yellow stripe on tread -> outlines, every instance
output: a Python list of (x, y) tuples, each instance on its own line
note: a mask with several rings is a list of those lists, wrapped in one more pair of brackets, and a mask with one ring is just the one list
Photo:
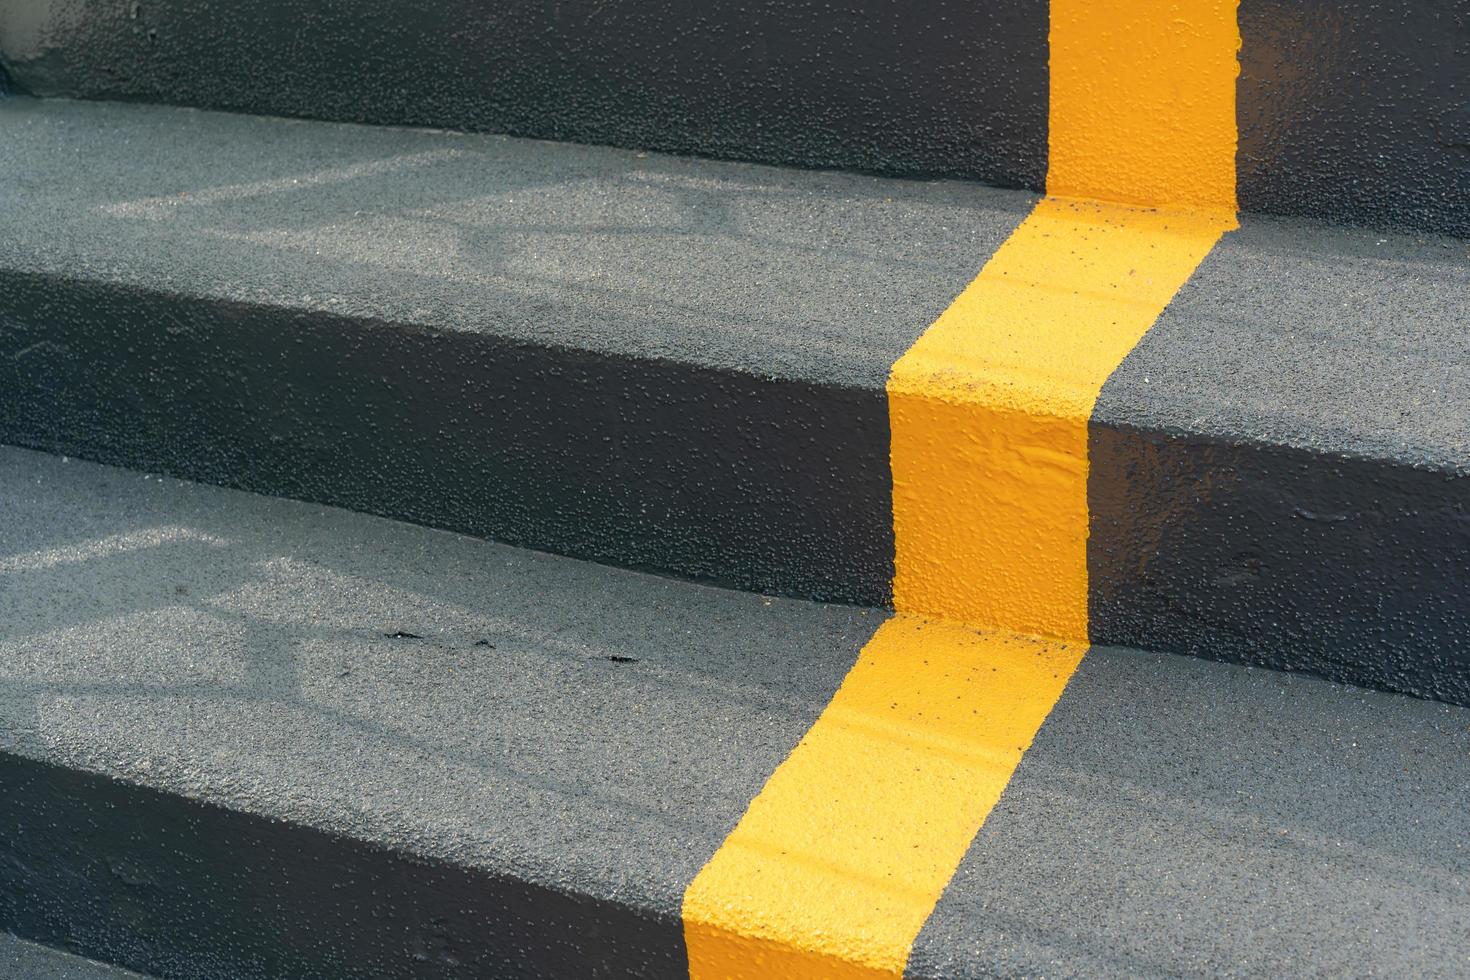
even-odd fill
[(1151, 211), (1110, 205), (1044, 199), (1003, 244), (971, 285), (895, 365), (889, 379), (896, 550), (895, 606), (976, 624), (1054, 637), (1087, 638), (1087, 425), (1102, 385), (1233, 221), (1229, 216)]
[(1084, 652), (1084, 645), (986, 633), (965, 626), (900, 615), (880, 626), (826, 709), (790, 757), (776, 770), (728, 839), (687, 890), (684, 902), (685, 935), (693, 979), (763, 980), (818, 976), (836, 978), (893, 977), (902, 971), (910, 947), (962, 856)]
[(896, 616), (877, 631), (823, 714), (769, 781), (685, 895), (684, 920), (692, 980), (898, 977), (928, 915), (1087, 648), (1088, 421), (1103, 384), (1226, 230), (1235, 227), (1235, 82), (1239, 41), (1233, 0), (1052, 0), (1049, 192), (950, 307), (893, 367), (888, 383), (894, 488)]

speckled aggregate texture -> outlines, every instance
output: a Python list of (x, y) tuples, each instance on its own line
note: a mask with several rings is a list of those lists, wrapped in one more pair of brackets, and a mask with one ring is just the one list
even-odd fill
[(547, 143), (239, 117), (174, 109), (16, 100), (0, 106), (0, 167), (19, 176), (0, 191), (0, 344), (8, 353), (1, 439), (282, 495), (303, 497), (621, 565), (663, 569), (753, 590), (848, 601), (886, 603), (893, 570), (885, 379), (889, 366), (945, 307), (1022, 217), (1034, 198), (1022, 193), (681, 160)]
[[(541, 555), (375, 518), (4, 448), (0, 453), (0, 673), (0, 822), (0, 928), (168, 977), (315, 977), (684, 976), (679, 897), (769, 775), (808, 729), (886, 613), (762, 598)], [(911, 962), (915, 976), (1313, 974), (1455, 975), (1470, 953), (1464, 909), (1470, 898), (1470, 710), (1187, 658), (1096, 648), (1089, 653), (930, 919)]]
[(1453, 978), (1470, 971), (1470, 834), (1470, 710), (1327, 684), (1317, 679), (1095, 646), (1083, 662), (960, 866), (914, 949), (908, 975), (927, 980), (998, 976), (1113, 977), (1408, 976)]
[(552, 5), (502, 0), (273, 0), (245, 5), (208, 0), (6, 0), (0, 4), (0, 54), (25, 90), (38, 94), (152, 101), (275, 115), (485, 131), (788, 164), (911, 174), (976, 177), (1012, 186), (1039, 186), (1045, 172), (1047, 3), (1041, 0), (977, 4), (960, 0), (765, 0), (712, 4), (657, 0), (610, 4), (594, 0), (563, 0)]
[(292, 977), (682, 976), (685, 966), (678, 912), (683, 890), (773, 770), (809, 728), (885, 612), (767, 599), (532, 553), (374, 518), (9, 449), (0, 450), (0, 680), (0, 755), (5, 783), (0, 822), (24, 832), (0, 835), (0, 928), (169, 976)]
[(768, 378), (880, 388), (894, 359), (937, 317), (1029, 210), (1036, 196), (952, 182), (895, 181), (838, 173), (815, 173), (515, 139), (238, 116), (156, 107), (15, 98), (0, 104), (0, 163), (11, 177), (0, 191), (7, 234), (0, 242), (0, 259), (8, 270), (70, 275), (105, 284), (415, 327), (434, 334), (486, 335), (552, 347), (722, 369)]
[[(0, 191), (0, 441), (380, 514), (566, 554), (798, 597), (885, 605), (894, 569), (886, 372), (1012, 232), (1036, 198), (1020, 192), (713, 163), (518, 140), (263, 119), (167, 108), (12, 99), (0, 107), (0, 162), (13, 176)], [(1470, 539), (1464, 310), (1470, 307), (1470, 248), (1457, 238), (1399, 235), (1250, 216), (1224, 240), (1104, 388), (1092, 420), (1089, 569), (1093, 639), (1297, 669), (1457, 702), (1470, 701), (1466, 584)]]
[(1470, 300), (1470, 243), (1449, 237), (1387, 233), (1247, 215), (1238, 231), (1225, 235), (1103, 389), (1093, 420), (1105, 424), (1190, 432), (1222, 441), (1246, 436), (1255, 441), (1317, 453), (1356, 457), (1462, 475), (1470, 474), (1470, 335), (1463, 327)]
[(1238, 91), (1240, 204), (1244, 209), (1291, 215), (1313, 215), (1376, 226), (1414, 228), (1470, 237), (1470, 6), (1456, 0), (1242, 0), (1238, 14), (1243, 43)]
[(33, 943), (0, 931), (0, 972), (9, 980), (147, 980), (139, 974), (106, 964), (93, 961), (52, 948)]
[[(494, 132), (811, 167), (837, 167), (908, 176), (950, 176), (1040, 190), (1047, 170), (1048, 5), (1045, 1), (861, 0), (695, 4), (656, 0), (614, 4), (569, 0), (552, 5), (458, 0), (274, 0), (249, 5), (212, 0), (0, 0), (0, 55), (23, 92), (101, 99), (139, 100), (287, 116)], [(1240, 5), (1239, 190), (1243, 208), (1378, 226), (1416, 228), (1470, 236), (1470, 15), (1461, 4), (1439, 0), (1248, 0)]]
[(1470, 337), (1463, 328), (1470, 303), (1470, 248), (1462, 241), (1248, 218), (1239, 231), (1226, 236), (1101, 391), (1091, 433), (1091, 627), (1093, 640), (1322, 673), (1329, 677), (1470, 704), (1470, 374)]

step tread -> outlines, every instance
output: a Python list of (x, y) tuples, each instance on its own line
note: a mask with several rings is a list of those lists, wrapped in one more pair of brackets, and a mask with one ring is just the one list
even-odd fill
[(448, 331), (478, 333), (611, 355), (659, 358), (768, 375), (881, 388), (889, 366), (942, 310), (1022, 217), (1035, 196), (953, 182), (922, 183), (744, 165), (492, 136), (304, 122), (157, 107), (16, 98), (0, 104), (0, 122), (7, 134), (0, 162), (22, 181), (0, 200), (0, 216), (11, 230), (0, 249), (3, 267), (131, 284), (141, 288)]
[[(328, 508), (215, 488), (6, 448), (0, 451), (0, 583), (9, 609), (0, 630), (0, 751), (160, 791), (573, 895), (588, 909), (617, 908), (653, 923), (636, 941), (665, 947), (619, 953), (651, 975), (679, 973), (678, 906), (685, 887), (827, 701), (885, 612), (761, 597), (612, 569)], [(1267, 671), (1098, 647), (1090, 652), (975, 843), (914, 950), (913, 975), (1381, 972), (1448, 976), (1470, 967), (1470, 806), (1470, 710)]]
[[(0, 165), (15, 175), (0, 200), (0, 441), (377, 514), (624, 567), (662, 571), (752, 591), (868, 605), (891, 603), (895, 552), (886, 371), (971, 279), (1036, 199), (1022, 192), (711, 162), (506, 138), (248, 117), (163, 107), (13, 99), (0, 103)], [(1283, 668), (1470, 704), (1465, 495), (1470, 482), (1470, 340), (1459, 312), (1470, 307), (1470, 259), (1466, 242), (1245, 216), (1103, 387), (1089, 430), (1089, 623), (1093, 640)]]
[[(288, 0), (242, 8), (227, 0), (153, 0), (147, 7), (90, 2), (82, 15), (68, 2), (38, 9), (32, 0), (0, 1), (0, 63), (20, 92), (189, 105), (282, 116), (445, 127), (807, 166), (833, 166), (902, 175), (964, 176), (1011, 186), (1042, 188), (1048, 172), (1052, 57), (1047, 2), (918, 6), (885, 0), (699, 7), (662, 2), (566, 8), (492, 0), (444, 0), (431, 11), (408, 1), (319, 0), (310, 18), (296, 18)], [(1461, 10), (1454, 2), (1400, 5), (1387, 17), (1376, 0), (1340, 0), (1330, 7), (1332, 30), (1309, 32), (1274, 5), (1239, 10), (1239, 76), (1234, 88), (1238, 195), (1244, 208), (1470, 234), (1470, 171), (1464, 165), (1463, 79), (1470, 71)]]
[(0, 971), (10, 980), (148, 980), (143, 975), (25, 940), (0, 930)]
[[(922, 182), (763, 167), (499, 137), (251, 117), (164, 107), (13, 98), (0, 103), (6, 134), (0, 164), (19, 178), (0, 199), (0, 268), (134, 285), (146, 289), (447, 331), (484, 333), (531, 343), (881, 390), (889, 367), (971, 279), (1035, 201), (1035, 195), (957, 182)], [(1095, 414), (1098, 421), (1470, 472), (1470, 379), (1458, 368), (1470, 353), (1460, 314), (1470, 303), (1470, 246), (1464, 241), (1245, 215), (1109, 382)]]

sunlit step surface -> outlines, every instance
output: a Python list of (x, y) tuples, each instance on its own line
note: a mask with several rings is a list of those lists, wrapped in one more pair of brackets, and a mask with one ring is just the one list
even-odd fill
[[(750, 166), (505, 138), (256, 118), (158, 107), (9, 99), (0, 103), (0, 168), (11, 176), (0, 210), (0, 441), (363, 511), (534, 548), (769, 594), (879, 606), (890, 602), (894, 546), (887, 373), (1030, 212), (1035, 195), (956, 182), (928, 183)], [(1211, 253), (1104, 387), (1088, 426), (1088, 619), (1093, 640), (1291, 669), (1461, 703), (1470, 702), (1470, 564), (1469, 373), (1470, 256), (1463, 241), (1247, 217)]]
[[(762, 597), (572, 561), (395, 522), (8, 448), (0, 453), (0, 767), (7, 792), (0, 797), (0, 929), (148, 973), (185, 977), (485, 976), (528, 971), (565, 976), (686, 976), (680, 898), (773, 771), (807, 731), (887, 612)], [(1297, 676), (1100, 646), (1088, 652), (918, 937), (909, 976), (1268, 974), (1456, 975), (1469, 970), (1470, 710)]]

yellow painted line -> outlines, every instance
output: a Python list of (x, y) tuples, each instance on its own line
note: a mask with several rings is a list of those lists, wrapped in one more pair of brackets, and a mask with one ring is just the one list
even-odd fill
[(894, 977), (902, 973), (908, 951), (965, 851), (1084, 652), (1086, 643), (1067, 644), (981, 632), (967, 626), (900, 615), (880, 626), (826, 709), (788, 759), (776, 770), (728, 839), (691, 885), (684, 898), (685, 935), (693, 978), (753, 979)]
[(1087, 637), (1087, 423), (1103, 384), (1226, 230), (1235, 227), (1235, 85), (1239, 44), (1235, 0), (1052, 0), (1049, 198), (1039, 203), (956, 301), (893, 367), (889, 380), (896, 547), (895, 606), (982, 625), (1061, 638)]
[(1240, 43), (1235, 0), (1052, 0), (1050, 7), (1049, 134), (1047, 194), (1152, 207), (1174, 207), (1234, 215), (1236, 208), (1236, 84)]
[(1088, 421), (1103, 384), (1226, 230), (1234, 227), (1234, 91), (1239, 41), (1233, 0), (1052, 0), (1050, 191), (949, 308), (893, 367), (889, 380), (896, 547), (895, 616), (873, 636), (826, 710), (775, 773), (686, 893), (683, 912), (692, 979), (900, 977), (914, 939), (1087, 647)]
[(922, 612), (989, 627), (1069, 639), (1087, 638), (1088, 420), (1102, 385), (1233, 221), (1233, 215), (1135, 210), (1122, 206), (1051, 199), (1041, 201), (940, 319), (895, 364), (888, 383), (892, 446), (896, 551), (895, 606), (902, 611)]

